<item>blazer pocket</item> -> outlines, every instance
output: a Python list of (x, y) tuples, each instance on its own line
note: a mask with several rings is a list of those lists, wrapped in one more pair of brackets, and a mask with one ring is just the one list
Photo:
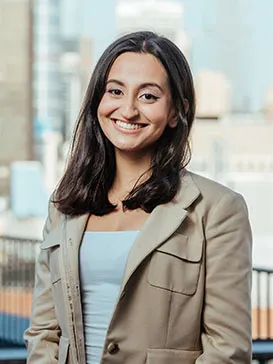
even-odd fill
[(192, 240), (187, 236), (180, 234), (176, 234), (153, 252), (148, 270), (148, 281), (150, 285), (163, 289), (186, 295), (193, 295), (196, 291), (199, 277), (203, 248), (203, 241)]
[(202, 351), (188, 351), (184, 350), (162, 349), (148, 349), (147, 354), (147, 359), (145, 364), (193, 364), (195, 363), (197, 358), (201, 355)]
[(59, 346), (59, 356), (58, 363), (61, 364), (66, 364), (68, 355), (69, 343), (69, 339), (63, 336), (60, 337)]

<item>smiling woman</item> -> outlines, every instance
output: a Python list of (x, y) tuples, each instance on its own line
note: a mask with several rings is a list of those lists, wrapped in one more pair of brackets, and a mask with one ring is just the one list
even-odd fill
[[(188, 64), (182, 52), (168, 38), (158, 37), (149, 32), (139, 32), (135, 41), (130, 34), (119, 39), (107, 48), (96, 65), (89, 84), (75, 133), (71, 157), (66, 171), (57, 189), (54, 200), (57, 204), (60, 212), (70, 215), (78, 215), (92, 211), (92, 218), (116, 211), (117, 205), (122, 206), (130, 211), (140, 208), (142, 212), (149, 213), (158, 205), (171, 201), (179, 189), (181, 172), (188, 163), (190, 155), (188, 138), (195, 114), (195, 99), (192, 75)], [(127, 172), (126, 181), (118, 174), (122, 170)], [(120, 165), (128, 157), (128, 163)]]
[(49, 214), (44, 229), (44, 236), (36, 268), (36, 279), (30, 327), (24, 334), (28, 349), (28, 363), (95, 364), (103, 363), (148, 364), (249, 364), (251, 359), (251, 233), (246, 206), (243, 197), (224, 186), (185, 170), (190, 157), (188, 140), (195, 113), (195, 101), (193, 80), (189, 66), (182, 52), (168, 39), (150, 32), (135, 32), (119, 38), (107, 48), (96, 65), (89, 84), (75, 131), (71, 154), (66, 170), (49, 203)]

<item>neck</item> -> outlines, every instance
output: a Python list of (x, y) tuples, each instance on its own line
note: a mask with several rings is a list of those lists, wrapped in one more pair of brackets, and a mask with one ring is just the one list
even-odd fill
[(113, 186), (113, 190), (119, 195), (123, 198), (131, 191), (136, 184), (140, 184), (144, 182), (149, 176), (149, 172), (147, 173), (150, 167), (151, 159), (149, 155), (149, 157), (141, 155), (126, 153), (121, 153), (120, 151), (116, 151), (116, 175)]

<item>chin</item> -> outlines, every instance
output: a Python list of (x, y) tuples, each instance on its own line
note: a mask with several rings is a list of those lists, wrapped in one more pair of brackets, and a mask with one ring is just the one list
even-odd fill
[(139, 147), (141, 146), (136, 146), (128, 144), (116, 143), (115, 144), (113, 143), (115, 149), (126, 152), (138, 152), (142, 150), (143, 148)]
[(141, 149), (129, 147), (125, 147), (115, 146), (115, 149), (119, 150), (118, 151), (131, 153), (134, 152), (140, 152)]

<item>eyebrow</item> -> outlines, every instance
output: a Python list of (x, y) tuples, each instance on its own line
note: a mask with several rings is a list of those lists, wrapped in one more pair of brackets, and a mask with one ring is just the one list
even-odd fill
[[(142, 89), (146, 87), (156, 87), (161, 90), (162, 94), (163, 92), (163, 91), (162, 87), (157, 84), (158, 83), (151, 82), (148, 82), (140, 84), (139, 88)], [(110, 83), (116, 83), (123, 87), (125, 87), (125, 85), (122, 81), (115, 79), (109, 79), (106, 83), (106, 85)]]

